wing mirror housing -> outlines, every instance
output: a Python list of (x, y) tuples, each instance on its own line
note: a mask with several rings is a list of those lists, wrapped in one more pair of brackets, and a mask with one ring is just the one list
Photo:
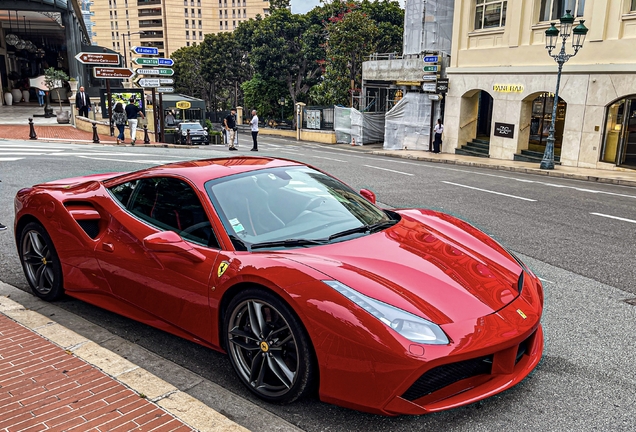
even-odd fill
[(143, 239), (143, 245), (149, 250), (160, 253), (173, 253), (182, 256), (194, 262), (204, 262), (207, 257), (194, 249), (191, 245), (186, 242), (174, 231), (166, 231), (153, 234), (148, 236)]
[(374, 204), (376, 204), (376, 197), (375, 193), (367, 189), (361, 189), (359, 194), (369, 201)]

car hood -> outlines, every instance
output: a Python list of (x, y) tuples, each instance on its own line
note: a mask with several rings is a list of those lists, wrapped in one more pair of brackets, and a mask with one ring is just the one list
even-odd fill
[(35, 185), (34, 187), (39, 188), (47, 188), (51, 189), (60, 188), (69, 188), (78, 186), (86, 183), (93, 182), (102, 182), (121, 175), (126, 174), (125, 172), (113, 172), (111, 173), (95, 174), (84, 176), (61, 179)]
[(402, 219), (398, 224), (384, 231), (350, 240), (323, 246), (286, 251), (287, 258), (303, 264), (325, 274), (325, 279), (336, 280), (368, 296), (408, 311), (441, 325), (489, 315), (501, 309), (518, 297), (518, 281), (522, 270), (518, 263), (499, 245), (489, 237), (463, 221), (442, 213), (420, 210), (400, 211)]

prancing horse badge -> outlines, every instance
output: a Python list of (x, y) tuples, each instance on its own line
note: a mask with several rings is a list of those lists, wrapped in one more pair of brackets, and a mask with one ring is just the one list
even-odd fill
[(222, 261), (224, 262), (221, 262), (218, 268), (217, 274), (219, 278), (223, 275), (229, 266), (229, 263), (226, 261)]

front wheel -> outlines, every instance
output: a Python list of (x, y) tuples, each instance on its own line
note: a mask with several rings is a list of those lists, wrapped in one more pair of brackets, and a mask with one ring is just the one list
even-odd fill
[(226, 346), (232, 365), (243, 383), (255, 394), (268, 402), (281, 403), (290, 403), (306, 395), (312, 390), (315, 362), (309, 339), (302, 325), (287, 305), (271, 293), (259, 289), (251, 288), (242, 292), (231, 301), (226, 312), (224, 322), (224, 335)]
[(27, 224), (21, 232), (19, 253), (23, 269), (33, 293), (37, 296), (48, 301), (52, 301), (57, 299), (63, 295), (62, 271), (60, 261), (52, 241), (50, 237), (43, 226), (35, 221)]

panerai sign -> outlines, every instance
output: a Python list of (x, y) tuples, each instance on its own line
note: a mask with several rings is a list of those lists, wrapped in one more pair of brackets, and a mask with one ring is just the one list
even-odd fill
[(513, 124), (497, 123), (496, 121), (494, 131), (494, 135), (497, 136), (507, 138), (511, 138), (511, 140), (514, 136), (514, 131), (515, 125)]
[(524, 89), (523, 85), (519, 84), (494, 84), (493, 87), (493, 91), (498, 92), (511, 93), (509, 92), (521, 93), (525, 90)]

